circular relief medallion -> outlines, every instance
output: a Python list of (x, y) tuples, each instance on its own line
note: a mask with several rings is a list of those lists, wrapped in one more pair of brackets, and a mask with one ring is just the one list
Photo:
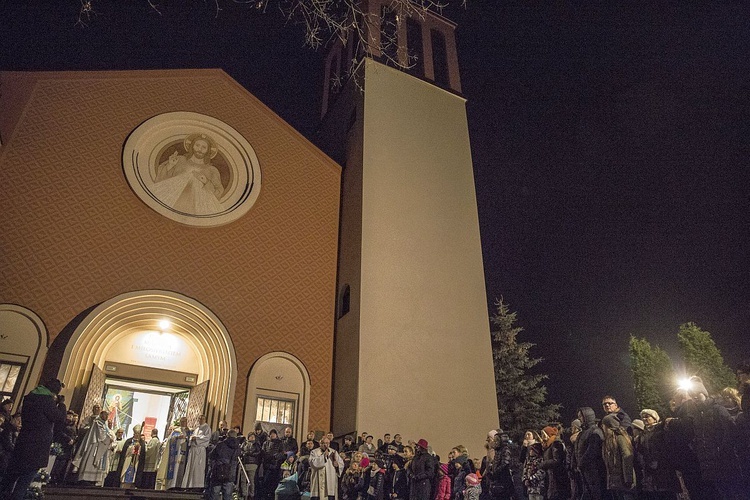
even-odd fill
[(181, 223), (194, 226), (211, 227), (229, 223), (244, 215), (258, 198), (261, 184), (261, 174), (257, 156), (248, 141), (232, 127), (212, 117), (192, 112), (169, 112), (150, 118), (136, 128), (127, 139), (123, 151), (123, 169), (131, 188), (148, 206), (164, 216)]

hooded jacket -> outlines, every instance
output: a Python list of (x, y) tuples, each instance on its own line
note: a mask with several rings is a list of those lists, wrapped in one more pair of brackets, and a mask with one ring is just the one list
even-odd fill
[(578, 410), (582, 415), (582, 431), (576, 441), (575, 449), (576, 461), (579, 470), (583, 472), (586, 471), (598, 472), (604, 470), (604, 465), (602, 455), (602, 446), (604, 439), (603, 431), (596, 424), (596, 416), (594, 410), (589, 407), (583, 407)]

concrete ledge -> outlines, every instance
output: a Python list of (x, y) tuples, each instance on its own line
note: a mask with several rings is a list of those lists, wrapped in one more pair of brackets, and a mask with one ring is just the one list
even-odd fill
[(61, 486), (48, 486), (43, 489), (45, 499), (52, 500), (78, 500), (87, 498), (98, 499), (116, 499), (139, 500), (203, 500), (203, 494), (194, 492), (166, 491), (114, 488), (99, 487)]

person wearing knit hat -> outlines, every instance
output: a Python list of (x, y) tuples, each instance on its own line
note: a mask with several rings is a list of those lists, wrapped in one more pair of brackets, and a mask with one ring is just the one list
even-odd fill
[(475, 473), (471, 473), (466, 476), (465, 480), (466, 488), (463, 493), (463, 500), (479, 500), (482, 490), (479, 479)]
[[(645, 498), (673, 499), (677, 498), (677, 494), (683, 492), (677, 476), (676, 467), (678, 460), (683, 465), (688, 462), (683, 455), (667, 443), (671, 442), (664, 425), (658, 425), (659, 414), (655, 411), (650, 409), (645, 409), (639, 412), (646, 427), (643, 432), (633, 440), (640, 466), (641, 477), (637, 478), (641, 485)], [(689, 468), (699, 466), (694, 462)]]
[(546, 472), (547, 478), (547, 493), (546, 498), (553, 499), (566, 499), (570, 497), (570, 482), (565, 465), (566, 461), (566, 450), (564, 445), (558, 438), (558, 428), (550, 425), (543, 428), (542, 435), (543, 459), (539, 467)]
[(487, 442), (491, 442), (498, 433), (498, 430), (493, 429), (493, 430), (488, 431), (487, 436)]
[(655, 410), (651, 409), (643, 409), (640, 413), (641, 418), (644, 424), (645, 428), (649, 428), (655, 426), (660, 420), (660, 416)]
[(542, 437), (544, 441), (545, 447), (547, 447), (557, 438), (558, 432), (557, 428), (552, 426), (547, 426), (542, 429), (543, 434)]
[(436, 491), (432, 498), (435, 500), (450, 500), (452, 495), (451, 490), (452, 482), (448, 470), (448, 463), (440, 463), (438, 470), (438, 482)]
[(639, 419), (635, 419), (631, 422), (631, 426), (633, 431), (633, 436), (634, 438), (641, 434), (644, 430), (645, 428), (645, 424), (643, 420)]
[(256, 441), (261, 449), (268, 438), (268, 434), (263, 428), (261, 422), (256, 422), (254, 428), (254, 432)]

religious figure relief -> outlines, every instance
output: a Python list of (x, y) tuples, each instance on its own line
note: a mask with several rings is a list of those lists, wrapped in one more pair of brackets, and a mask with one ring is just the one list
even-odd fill
[(135, 194), (148, 206), (163, 216), (183, 224), (200, 227), (214, 227), (233, 222), (249, 211), (258, 198), (261, 187), (261, 172), (258, 159), (252, 146), (240, 132), (217, 118), (187, 111), (178, 111), (159, 114), (145, 121), (135, 128), (125, 141), (122, 156), (124, 174)]
[(159, 164), (156, 170), (156, 177), (152, 192), (161, 201), (175, 210), (188, 214), (201, 215), (208, 215), (217, 213), (221, 211), (220, 199), (225, 190), (219, 171), (210, 161), (217, 156), (218, 149), (214, 140), (205, 134), (190, 134), (184, 141), (183, 145), (186, 153), (181, 156), (176, 150), (169, 156), (167, 160)]

